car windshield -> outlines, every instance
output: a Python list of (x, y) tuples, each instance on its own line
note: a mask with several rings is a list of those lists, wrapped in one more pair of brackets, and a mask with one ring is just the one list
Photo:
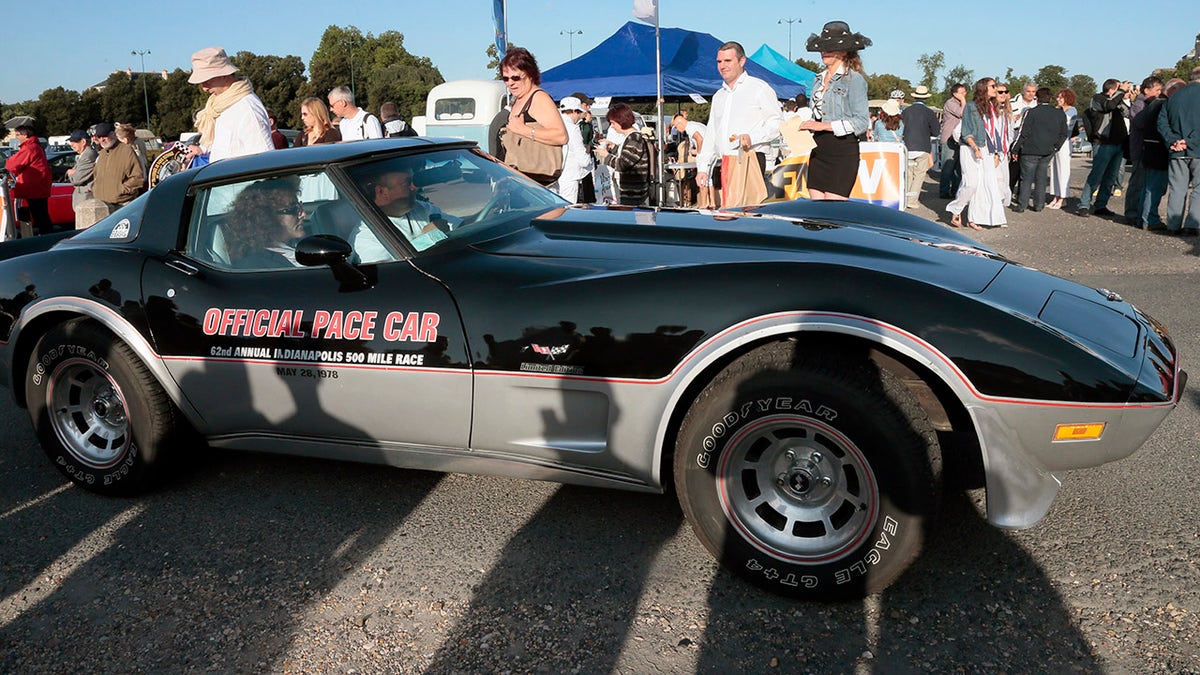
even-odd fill
[(347, 173), (369, 203), (373, 204), (410, 242), (418, 251), (438, 245), (444, 241), (476, 236), (495, 227), (528, 220), (549, 210), (568, 205), (561, 197), (480, 153), (466, 149), (453, 149), (430, 153), (395, 157), (349, 167)]

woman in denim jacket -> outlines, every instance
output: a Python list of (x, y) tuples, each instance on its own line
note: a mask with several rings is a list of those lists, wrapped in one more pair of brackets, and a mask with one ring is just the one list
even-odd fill
[(807, 50), (820, 52), (825, 68), (815, 81), (811, 99), (813, 120), (802, 123), (800, 129), (813, 131), (816, 145), (809, 158), (807, 185), (810, 199), (847, 200), (857, 178), (859, 162), (859, 136), (866, 133), (869, 123), (867, 84), (858, 51), (870, 45), (872, 41), (859, 33), (852, 33), (846, 22), (834, 21), (824, 25), (821, 35), (811, 34), (807, 42)]
[(946, 207), (951, 214), (951, 226), (962, 226), (961, 214), (965, 207), (968, 211), (968, 228), (981, 229), (980, 225), (996, 227), (1006, 225), (1004, 207), (1010, 202), (1011, 196), (1006, 169), (1011, 134), (1008, 115), (999, 107), (996, 95), (996, 81), (991, 78), (983, 78), (975, 83), (973, 101), (965, 106), (962, 124), (960, 157), (962, 180), (957, 195)]

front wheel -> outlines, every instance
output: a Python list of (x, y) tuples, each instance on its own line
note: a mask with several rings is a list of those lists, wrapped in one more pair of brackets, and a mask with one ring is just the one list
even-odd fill
[(940, 504), (940, 452), (936, 437), (919, 405), (899, 380), (866, 359), (829, 349), (807, 349), (801, 354), (796, 342), (768, 344), (740, 358), (714, 379), (691, 406), (680, 428), (675, 455), (675, 480), (682, 508), (698, 537), (722, 564), (754, 583), (781, 594), (812, 600), (849, 599), (880, 591), (901, 575), (920, 552), (928, 524)]
[(52, 328), (39, 341), (28, 363), (26, 386), (28, 409), (43, 450), (58, 470), (85, 489), (104, 494), (123, 495), (144, 491), (153, 485), (162, 461), (164, 447), (175, 434), (178, 425), (172, 402), (130, 348), (96, 323), (78, 319)]

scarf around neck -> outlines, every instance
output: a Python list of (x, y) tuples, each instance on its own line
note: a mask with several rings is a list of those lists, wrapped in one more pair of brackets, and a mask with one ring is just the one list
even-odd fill
[(217, 120), (222, 113), (247, 96), (253, 94), (253, 86), (248, 79), (243, 78), (234, 81), (227, 89), (219, 94), (210, 95), (203, 109), (197, 114), (196, 125), (201, 135), (201, 145), (205, 148), (211, 148), (214, 136), (215, 124)]

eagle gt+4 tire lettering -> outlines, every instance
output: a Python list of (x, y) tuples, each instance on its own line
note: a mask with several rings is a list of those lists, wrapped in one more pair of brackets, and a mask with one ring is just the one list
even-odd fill
[(940, 503), (941, 457), (936, 436), (920, 406), (898, 378), (876, 367), (868, 358), (822, 347), (814, 349), (795, 341), (762, 346), (735, 361), (706, 387), (691, 406), (680, 427), (675, 454), (675, 481), (681, 505), (697, 536), (718, 560), (744, 578), (775, 593), (811, 600), (849, 599), (880, 591), (900, 576), (918, 554)]
[(97, 324), (87, 320), (76, 320), (54, 327), (40, 339), (28, 363), (26, 388), (28, 409), (43, 450), (55, 466), (70, 479), (92, 491), (113, 496), (139, 493), (152, 486), (159, 472), (162, 449), (175, 432), (177, 423), (172, 402), (129, 347)]

